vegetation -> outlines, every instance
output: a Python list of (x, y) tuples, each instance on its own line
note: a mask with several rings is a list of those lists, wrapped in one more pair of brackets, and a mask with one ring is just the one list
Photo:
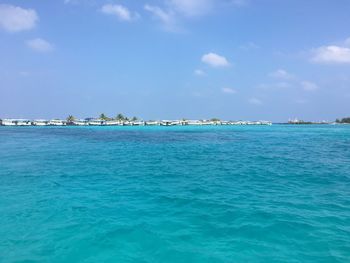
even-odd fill
[(336, 122), (339, 123), (343, 123), (350, 124), (350, 117), (345, 117), (347, 118), (337, 119)]
[(137, 121), (139, 119), (135, 116), (130, 120), (133, 121)]
[(101, 115), (100, 113), (99, 119), (106, 121), (110, 120), (112, 120), (103, 113)]
[(218, 118), (213, 118), (209, 121), (215, 122), (219, 122), (221, 120)]
[(289, 121), (288, 124), (297, 124), (295, 125), (300, 124), (317, 124), (319, 123), (315, 123), (308, 121), (298, 120), (300, 121)]
[(116, 116), (116, 118), (115, 119), (119, 121), (123, 121), (127, 119), (128, 118), (124, 117), (124, 115), (120, 113)]
[(69, 115), (66, 119), (66, 120), (69, 124), (74, 122), (76, 119), (73, 115)]

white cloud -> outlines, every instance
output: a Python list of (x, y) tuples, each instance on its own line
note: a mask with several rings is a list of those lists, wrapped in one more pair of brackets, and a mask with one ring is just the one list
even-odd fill
[(195, 75), (200, 76), (204, 76), (205, 74), (206, 73), (202, 70), (198, 69), (197, 68), (194, 72)]
[(350, 63), (350, 48), (346, 47), (339, 46), (333, 45), (329, 45), (331, 46), (323, 46), (316, 49), (312, 50), (313, 55), (311, 61), (317, 63), (325, 63), (341, 64)]
[(286, 71), (287, 70), (279, 69), (269, 74), (269, 76), (274, 78), (288, 80), (293, 78), (294, 76)]
[(167, 11), (157, 6), (147, 5), (145, 5), (144, 8), (145, 10), (150, 12), (156, 19), (160, 20), (163, 25), (163, 28), (168, 31), (178, 31), (177, 21), (176, 20), (174, 12), (170, 11)]
[(178, 25), (185, 19), (189, 19), (201, 16), (204, 16), (214, 12), (219, 9), (227, 8), (233, 6), (239, 6), (246, 5), (250, 0), (162, 0), (163, 4), (162, 6), (151, 5), (147, 4), (144, 7), (144, 9), (152, 13), (154, 17), (161, 21), (164, 29), (168, 31), (179, 32), (185, 31)]
[(226, 94), (235, 94), (238, 92), (236, 90), (231, 88), (225, 87), (226, 88), (222, 88), (221, 91)]
[(319, 87), (317, 84), (316, 84), (312, 82), (308, 81), (302, 81), (301, 84), (303, 89), (307, 91), (314, 91), (320, 88)]
[(170, 0), (169, 3), (170, 7), (174, 9), (178, 12), (186, 16), (191, 17), (195, 16), (204, 15), (211, 11), (213, 9), (214, 1), (212, 0)]
[(106, 5), (102, 6), (101, 11), (105, 14), (109, 15), (113, 15), (117, 16), (119, 20), (124, 21), (131, 21), (136, 19), (140, 17), (139, 16), (137, 13), (131, 13), (130, 10), (126, 7), (121, 5), (115, 4), (104, 4)]
[(33, 39), (26, 42), (28, 47), (34, 50), (35, 51), (44, 53), (48, 52), (53, 51), (54, 48), (52, 44), (45, 40), (40, 38), (35, 38), (37, 39)]
[(9, 32), (16, 32), (33, 29), (36, 25), (36, 24), (39, 19), (37, 14), (35, 10), (31, 9), (26, 9), (19, 7), (11, 5), (4, 4), (0, 4), (0, 27)]
[(203, 55), (201, 61), (211, 66), (216, 67), (226, 67), (230, 65), (230, 64), (226, 58), (217, 54), (213, 53), (210, 53)]
[(262, 105), (263, 103), (260, 99), (254, 97), (252, 98), (251, 98), (247, 101), (251, 104), (256, 105)]
[(193, 17), (206, 15), (212, 12), (218, 8), (225, 8), (231, 5), (238, 6), (244, 6), (248, 4), (249, 0), (167, 0), (168, 6), (175, 11), (180, 14), (187, 17)]

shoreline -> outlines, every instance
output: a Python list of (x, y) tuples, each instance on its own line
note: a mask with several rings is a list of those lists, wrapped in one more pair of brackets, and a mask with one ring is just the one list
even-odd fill
[(38, 127), (49, 126), (222, 126), (245, 125), (272, 125), (273, 123), (269, 121), (239, 121), (199, 120), (174, 120), (138, 121), (119, 121), (113, 120), (91, 119), (69, 121), (57, 119), (49, 120), (38, 120), (16, 119), (0, 119), (0, 126), (34, 126)]

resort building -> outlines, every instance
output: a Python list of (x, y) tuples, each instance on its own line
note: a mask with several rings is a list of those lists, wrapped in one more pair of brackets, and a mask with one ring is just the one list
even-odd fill
[(162, 120), (160, 123), (161, 126), (170, 126), (181, 125), (181, 121), (175, 120)]
[(31, 123), (35, 126), (48, 126), (49, 124), (50, 123), (46, 120), (38, 119), (40, 120), (35, 120)]
[[(84, 120), (76, 120), (68, 122), (64, 120), (57, 119), (47, 120), (40, 119), (31, 121), (26, 119), (0, 119), (0, 125), (5, 126), (31, 126), (29, 125), (38, 126), (64, 126), (68, 125), (73, 126), (134, 126), (145, 126), (143, 125), (152, 126), (188, 126), (186, 125), (198, 126), (207, 125), (205, 126), (226, 125), (272, 125), (272, 123), (268, 121), (230, 121), (208, 120), (172, 120), (150, 121), (140, 121), (118, 120), (108, 120), (89, 118)], [(295, 121), (291, 122), (288, 123), (295, 123)]]
[(131, 123), (133, 126), (144, 126), (145, 124), (145, 122), (143, 121), (135, 121)]
[(155, 126), (160, 125), (160, 122), (158, 121), (147, 121), (146, 120), (145, 125), (150, 126)]
[(92, 119), (88, 121), (87, 124), (91, 126), (102, 126), (106, 125), (106, 121), (101, 119)]
[(29, 126), (31, 125), (31, 121), (30, 120), (22, 119), (2, 119), (1, 124), (1, 125), (6, 126)]
[(61, 120), (57, 119), (52, 119), (54, 120), (50, 120), (48, 123), (48, 125), (53, 126), (62, 126), (66, 125), (66, 121)]
[(82, 126), (83, 126), (87, 125), (87, 121), (85, 120), (76, 120), (72, 121), (71, 125)]

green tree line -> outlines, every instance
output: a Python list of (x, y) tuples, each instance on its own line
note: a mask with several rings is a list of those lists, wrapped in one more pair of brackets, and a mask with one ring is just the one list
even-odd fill
[[(137, 121), (139, 119), (136, 116), (129, 118), (120, 113), (115, 117), (114, 118), (110, 117), (103, 113), (102, 112), (99, 116), (99, 119), (106, 121), (116, 120), (119, 121), (129, 121), (129, 120), (133, 121)], [(66, 119), (68, 123), (71, 123), (75, 121), (76, 119), (73, 115), (69, 115)]]
[(345, 117), (347, 118), (337, 119), (336, 122), (339, 123), (349, 123), (350, 125), (350, 117)]

